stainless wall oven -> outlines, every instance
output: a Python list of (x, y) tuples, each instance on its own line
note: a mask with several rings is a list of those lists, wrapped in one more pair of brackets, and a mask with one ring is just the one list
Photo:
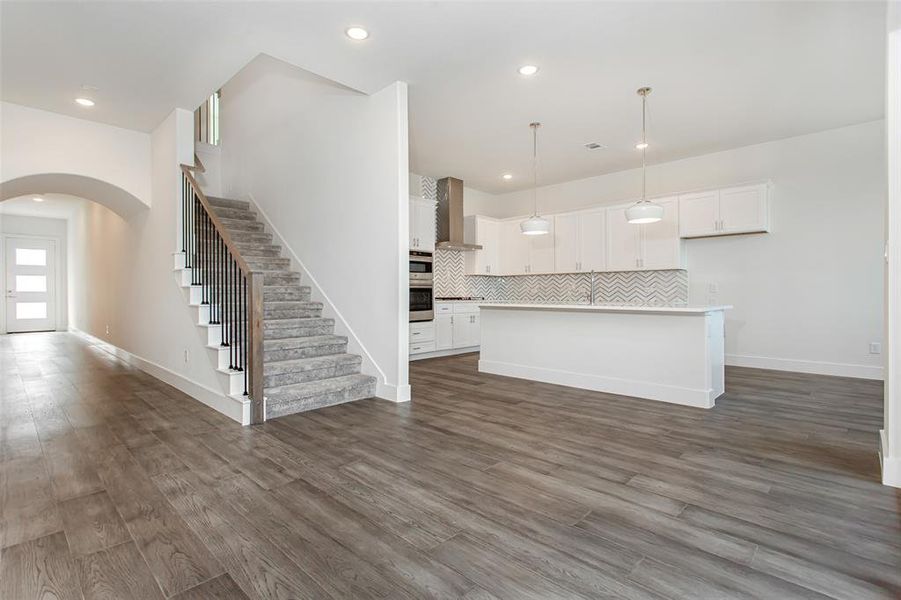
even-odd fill
[(433, 258), (431, 253), (410, 251), (409, 270), (409, 318), (411, 322), (432, 320), (434, 316), (433, 307)]

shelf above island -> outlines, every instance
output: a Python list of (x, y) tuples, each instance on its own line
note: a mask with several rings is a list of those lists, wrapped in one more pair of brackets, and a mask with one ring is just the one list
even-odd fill
[(724, 390), (724, 313), (730, 306), (655, 306), (513, 304), (481, 303), (481, 351), (479, 370), (483, 372), (710, 409)]

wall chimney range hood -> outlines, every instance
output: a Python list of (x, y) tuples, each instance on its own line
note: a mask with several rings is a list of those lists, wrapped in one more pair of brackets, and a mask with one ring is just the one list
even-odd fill
[(465, 243), (464, 238), (463, 193), (463, 180), (447, 177), (437, 181), (437, 248), (449, 250), (466, 251), (482, 249), (482, 245)]

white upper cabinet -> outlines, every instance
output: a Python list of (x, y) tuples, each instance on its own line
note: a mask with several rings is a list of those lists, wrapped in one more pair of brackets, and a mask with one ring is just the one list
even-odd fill
[(555, 273), (555, 241), (553, 221), (551, 216), (551, 230), (549, 234), (528, 236), (522, 233), (520, 226), (522, 218), (500, 221), (500, 273), (507, 275), (550, 273)]
[(709, 235), (719, 221), (719, 190), (709, 191), (679, 195), (680, 225), (680, 237), (693, 237)]
[(755, 185), (720, 189), (720, 232), (726, 234), (761, 232), (769, 231), (769, 184), (759, 184)]
[(562, 273), (579, 271), (581, 219), (579, 214), (566, 214), (554, 216), (555, 232), (555, 271)]
[(554, 232), (555, 272), (561, 273), (574, 272), (603, 271), (606, 267), (606, 246), (605, 211), (601, 210), (558, 215), (554, 219)]
[(434, 201), (415, 197), (411, 197), (409, 211), (410, 250), (434, 253), (436, 241), (436, 205)]
[(624, 213), (626, 206), (609, 207), (606, 212), (607, 252), (607, 269), (611, 271), (625, 271), (636, 270), (640, 269), (641, 249), (641, 231), (640, 226), (628, 223)]
[(409, 244), (410, 250), (417, 250), (417, 245), (416, 216), (417, 212), (416, 207), (417, 207), (415, 198), (411, 198), (409, 205), (409, 219), (408, 223), (409, 231)]
[(522, 233), (520, 227), (520, 221), (515, 220), (500, 221), (500, 272), (506, 275), (516, 275), (528, 273), (531, 248), (529, 238)]
[(640, 225), (642, 241), (642, 248), (640, 260), (640, 268), (654, 270), (661, 269), (679, 269), (683, 267), (682, 262), (681, 241), (679, 235), (679, 225), (678, 202), (677, 198), (654, 198), (654, 202), (664, 207), (664, 215), (662, 220), (654, 223)]
[(651, 199), (664, 207), (664, 218), (659, 222), (640, 225), (628, 224), (624, 211), (630, 204), (545, 216), (552, 222), (549, 235), (525, 236), (520, 231), (521, 218), (502, 220), (479, 216), (466, 217), (466, 242), (482, 244), (484, 250), (466, 253), (466, 273), (482, 275), (511, 275), (583, 272), (686, 269), (682, 238), (714, 236), (769, 231), (772, 200), (770, 182)]
[(606, 213), (603, 209), (580, 213), (580, 248), (579, 271), (602, 271), (606, 269)]
[(622, 271), (676, 269), (684, 268), (682, 256), (682, 245), (679, 235), (678, 199), (674, 198), (656, 198), (652, 201), (664, 207), (664, 218), (656, 223), (639, 225), (628, 223), (625, 216), (625, 210), (629, 205), (607, 208), (607, 271)]
[(472, 215), (464, 218), (464, 242), (481, 245), (483, 249), (465, 252), (465, 272), (469, 275), (499, 275), (501, 272), (499, 268), (499, 224), (497, 220), (486, 217)]
[(695, 193), (679, 195), (680, 213), (680, 237), (699, 237), (761, 232), (769, 232), (769, 184), (763, 183)]
[(548, 234), (527, 236), (520, 234), (523, 237), (527, 238), (529, 242), (529, 252), (528, 273), (533, 274), (555, 273), (555, 237), (554, 218), (548, 218), (550, 226), (550, 230)]

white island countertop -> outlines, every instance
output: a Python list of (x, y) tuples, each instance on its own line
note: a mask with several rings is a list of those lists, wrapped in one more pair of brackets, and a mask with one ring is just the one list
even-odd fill
[(603, 304), (587, 305), (565, 304), (533, 304), (511, 303), (483, 303), (479, 307), (485, 309), (517, 309), (582, 312), (609, 312), (632, 313), (675, 314), (704, 314), (731, 309), (732, 305), (675, 305), (671, 306)]

